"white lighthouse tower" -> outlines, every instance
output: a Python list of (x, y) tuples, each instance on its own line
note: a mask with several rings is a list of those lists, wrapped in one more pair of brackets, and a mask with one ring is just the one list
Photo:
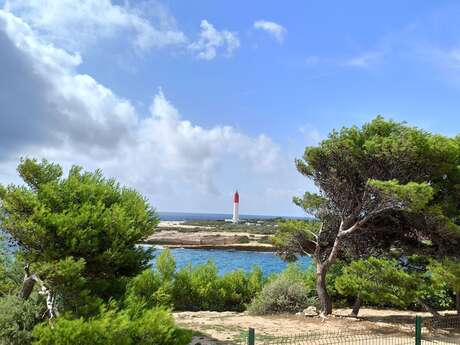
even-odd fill
[(238, 191), (235, 191), (233, 198), (233, 213), (232, 222), (234, 223), (238, 223), (239, 221), (239, 196)]

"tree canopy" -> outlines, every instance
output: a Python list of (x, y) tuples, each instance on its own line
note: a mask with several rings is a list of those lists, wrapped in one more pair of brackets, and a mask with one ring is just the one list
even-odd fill
[(460, 143), (458, 139), (431, 134), (414, 127), (378, 117), (359, 128), (354, 126), (331, 132), (328, 137), (317, 146), (306, 148), (303, 158), (295, 161), (299, 172), (313, 181), (318, 189), (318, 193), (307, 192), (302, 198), (294, 198), (294, 202), (305, 210), (307, 214), (320, 221), (316, 229), (301, 230), (292, 227), (291, 231), (282, 230), (278, 244), (280, 253), (286, 256), (309, 254), (313, 256), (317, 269), (317, 290), (324, 314), (330, 313), (332, 308), (325, 286), (325, 274), (332, 263), (340, 256), (360, 257), (372, 254), (373, 249), (386, 251), (395, 246), (429, 251), (440, 254), (458, 255), (457, 247), (460, 242), (460, 224), (458, 215), (460, 176)]
[(368, 259), (363, 259), (352, 261), (349, 265), (345, 267), (342, 273), (335, 281), (335, 286), (340, 293), (357, 297), (352, 313), (357, 316), (361, 302), (369, 302), (375, 304), (390, 304), (405, 307), (412, 303), (416, 297), (415, 292), (415, 282), (412, 276), (410, 275), (401, 268), (397, 261), (393, 259), (369, 257)]
[(98, 305), (97, 301), (106, 301), (110, 298), (120, 296), (123, 292), (127, 279), (145, 270), (151, 259), (151, 253), (136, 245), (154, 231), (158, 221), (155, 212), (141, 195), (134, 190), (120, 186), (114, 179), (105, 179), (100, 171), (84, 172), (81, 167), (73, 166), (65, 178), (61, 167), (45, 160), (23, 159), (18, 167), (18, 172), (25, 184), (19, 185), (0, 186), (0, 227), (9, 234), (14, 242), (18, 245), (22, 259), (28, 266), (29, 272), (41, 278), (55, 299), (57, 304), (73, 311), (77, 314), (85, 314)]

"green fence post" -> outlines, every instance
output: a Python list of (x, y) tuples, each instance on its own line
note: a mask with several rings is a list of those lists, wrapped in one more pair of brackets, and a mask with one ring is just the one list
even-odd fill
[(422, 317), (420, 316), (416, 316), (415, 321), (415, 345), (421, 345), (422, 335)]
[(254, 328), (249, 328), (248, 333), (248, 345), (255, 345), (255, 332)]

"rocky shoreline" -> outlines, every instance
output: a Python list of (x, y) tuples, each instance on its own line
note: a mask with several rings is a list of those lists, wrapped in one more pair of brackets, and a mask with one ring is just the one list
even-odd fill
[(203, 249), (216, 249), (272, 252), (276, 250), (271, 244), (258, 242), (264, 235), (259, 235), (244, 233), (205, 232), (205, 231), (186, 233), (178, 231), (170, 230), (168, 231), (160, 231), (148, 237), (144, 242), (144, 244), (155, 245), (160, 245), (165, 247), (174, 248)]

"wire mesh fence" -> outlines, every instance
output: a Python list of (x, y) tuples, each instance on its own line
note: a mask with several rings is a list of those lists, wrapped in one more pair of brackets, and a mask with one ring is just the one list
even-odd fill
[(421, 344), (427, 344), (425, 345), (434, 344), (445, 345), (460, 344), (460, 316), (454, 315), (450, 315), (448, 316), (432, 317), (423, 319), (423, 330), (421, 338)]
[[(333, 345), (337, 344), (360, 345), (414, 345), (414, 336), (410, 334), (390, 334), (378, 333), (367, 331), (350, 331), (348, 332), (312, 332), (300, 335), (285, 337), (278, 337), (271, 339), (264, 339), (256, 341), (256, 344), (267, 345)], [(248, 345), (252, 345), (250, 342)]]
[(358, 330), (331, 332), (332, 331), (312, 331), (298, 335), (286, 336), (274, 336), (262, 334), (256, 334), (255, 330), (250, 327), (246, 340), (234, 342), (231, 345), (336, 345), (340, 344), (347, 345), (460, 345), (460, 316), (443, 316), (422, 319), (421, 317), (416, 317), (413, 329), (406, 332), (401, 331), (397, 332), (392, 332), (383, 329), (370, 331)]

